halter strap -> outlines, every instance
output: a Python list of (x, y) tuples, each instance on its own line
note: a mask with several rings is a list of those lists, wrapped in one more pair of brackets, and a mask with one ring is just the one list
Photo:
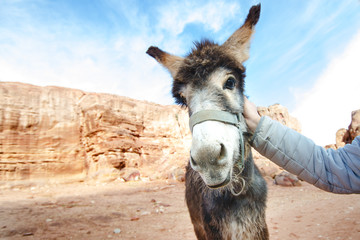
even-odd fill
[[(193, 127), (197, 124), (201, 123), (205, 121), (219, 121), (224, 123), (231, 124), (238, 127), (239, 121), (240, 120), (238, 115), (233, 114), (229, 112), (216, 110), (203, 110), (196, 113), (195, 113), (190, 117), (189, 124), (191, 132), (193, 132)], [(239, 115), (243, 116), (240, 114), (239, 114)]]

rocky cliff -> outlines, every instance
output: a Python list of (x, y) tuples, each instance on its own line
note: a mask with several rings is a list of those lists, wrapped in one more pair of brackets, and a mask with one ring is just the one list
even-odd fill
[(336, 133), (336, 144), (327, 145), (326, 148), (330, 148), (337, 149), (343, 147), (347, 144), (351, 143), (355, 138), (355, 137), (360, 135), (360, 109), (352, 111), (351, 116), (351, 121), (347, 129), (343, 128), (339, 129)]
[(273, 119), (278, 121), (284, 125), (285, 125), (293, 129), (298, 132), (301, 132), (301, 125), (299, 121), (295, 118), (290, 115), (286, 107), (283, 106), (279, 104), (275, 104), (268, 107), (258, 107), (258, 111), (261, 116), (268, 116)]
[[(188, 118), (187, 111), (177, 106), (164, 106), (156, 104), (108, 94), (89, 93), (78, 90), (58, 87), (40, 87), (28, 84), (0, 82), (0, 180), (18, 180), (44, 178), (83, 179), (115, 179), (119, 178), (129, 180), (139, 177), (152, 179), (165, 178), (174, 178), (180, 180), (184, 178), (184, 167), (187, 162), (191, 139), (191, 135), (188, 129)], [(300, 124), (289, 115), (286, 108), (277, 104), (266, 108), (260, 106), (259, 111), (261, 115), (267, 115), (300, 132)], [(255, 152), (255, 159), (263, 174), (273, 176), (280, 171), (278, 167)]]
[(78, 90), (56, 87), (41, 87), (25, 84), (0, 82), (0, 180), (14, 180), (34, 178), (64, 177), (79, 178), (96, 178), (105, 175), (110, 178), (117, 177), (122, 174), (121, 170), (134, 168), (139, 169), (144, 177), (158, 178), (165, 174), (174, 174), (185, 165), (190, 140), (190, 136), (187, 126), (188, 119), (186, 111), (176, 106), (163, 106), (151, 103), (108, 94), (88, 93)]

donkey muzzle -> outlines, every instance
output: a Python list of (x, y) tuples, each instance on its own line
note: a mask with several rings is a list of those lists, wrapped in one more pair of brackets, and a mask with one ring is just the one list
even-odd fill
[[(231, 178), (234, 154), (228, 146), (232, 144), (234, 145), (240, 146), (241, 158), (239, 162), (243, 164), (244, 143), (241, 129), (240, 128), (240, 123), (243, 119), (242, 114), (234, 114), (226, 111), (210, 110), (203, 110), (193, 114), (190, 118), (189, 124), (193, 137), (192, 148), (190, 154), (190, 162), (191, 166), (195, 171), (199, 172), (204, 181), (209, 187), (214, 188), (222, 187), (230, 182)], [(194, 128), (197, 124), (201, 124), (202, 126), (201, 130), (197, 129), (194, 132)], [(226, 125), (232, 125), (239, 129), (237, 131), (232, 127)], [(234, 138), (238, 138), (239, 142), (233, 142)]]

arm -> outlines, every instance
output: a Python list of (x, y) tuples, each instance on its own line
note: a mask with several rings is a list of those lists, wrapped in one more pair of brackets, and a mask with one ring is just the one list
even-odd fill
[[(360, 135), (355, 139), (352, 144), (348, 144), (343, 148), (336, 150), (330, 149), (326, 150), (320, 146), (317, 146), (313, 141), (297, 132), (267, 117), (262, 117), (260, 120), (256, 118), (254, 122), (258, 121), (253, 138), (253, 147), (264, 156), (268, 158), (278, 165), (290, 172), (298, 176), (305, 181), (309, 182), (317, 187), (330, 192), (339, 193), (360, 193)], [(250, 121), (247, 106), (244, 106), (244, 115), (247, 122)], [(250, 129), (252, 125), (248, 125)]]

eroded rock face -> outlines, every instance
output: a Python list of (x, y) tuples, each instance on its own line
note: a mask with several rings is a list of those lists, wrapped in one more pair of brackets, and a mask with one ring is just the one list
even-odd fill
[(27, 179), (31, 177), (44, 176), (49, 177), (55, 174), (60, 175), (78, 175), (83, 173), (86, 163), (86, 155), (84, 150), (80, 144), (80, 137), (79, 133), (80, 125), (80, 116), (78, 110), (77, 101), (85, 94), (78, 90), (71, 90), (55, 87), (40, 88), (31, 85), (15, 83), (6, 83), (0, 82), (0, 179), (5, 180), (12, 180)]
[(189, 145), (191, 140), (190, 133), (188, 129), (188, 116), (186, 111), (176, 106), (164, 106), (142, 101), (135, 100), (114, 95), (104, 94), (87, 93), (79, 102), (79, 107), (81, 110), (81, 140), (87, 155), (88, 175), (91, 176), (104, 168), (115, 168), (119, 170), (126, 168), (139, 168), (142, 176), (152, 179), (161, 178), (168, 173), (179, 166), (184, 167), (187, 161)]
[(350, 124), (348, 128), (350, 135), (351, 141), (355, 139), (355, 137), (359, 136), (360, 134), (360, 109), (353, 111), (351, 115), (352, 119)]
[(347, 129), (343, 128), (339, 129), (336, 133), (336, 144), (334, 145), (330, 145), (326, 146), (326, 148), (330, 148), (337, 149), (343, 147), (347, 144), (351, 143), (355, 138), (356, 137), (360, 135), (360, 109), (358, 110), (352, 111), (351, 116), (351, 122)]
[(344, 128), (340, 128), (336, 133), (336, 142), (335, 149), (338, 148), (346, 146), (344, 145), (350, 143), (351, 139), (350, 135), (348, 130)]
[(291, 116), (288, 112), (287, 108), (279, 104), (275, 104), (268, 107), (258, 107), (258, 111), (261, 116), (267, 116), (273, 119), (278, 121), (284, 125), (285, 125), (293, 129), (298, 132), (301, 132), (301, 125), (297, 119)]
[(126, 167), (131, 168), (140, 168), (142, 174), (151, 178), (160, 178), (167, 171), (175, 170), (180, 166), (185, 166), (190, 141), (190, 134), (187, 127), (188, 119), (187, 112), (179, 107), (173, 106), (164, 106), (108, 94), (88, 93), (78, 90), (56, 87), (40, 87), (19, 83), (10, 83), (0, 82), (0, 180), (14, 180), (49, 177), (98, 177), (103, 173), (115, 175), (113, 169), (120, 170)]

